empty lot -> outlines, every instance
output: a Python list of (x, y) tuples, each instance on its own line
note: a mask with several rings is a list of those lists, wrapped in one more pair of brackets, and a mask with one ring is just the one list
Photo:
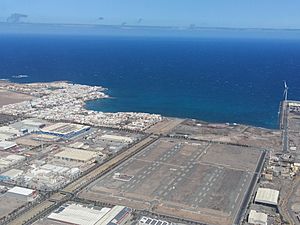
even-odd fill
[[(143, 209), (163, 214), (211, 224), (231, 224), (239, 208), (252, 177), (261, 154), (261, 150), (254, 148), (235, 146), (231, 145), (211, 144), (203, 142), (187, 142), (182, 140), (161, 138), (104, 176), (97, 180), (80, 193), (80, 197), (109, 203), (126, 205), (138, 209)], [(128, 175), (133, 177), (128, 180), (115, 179), (119, 175)]]

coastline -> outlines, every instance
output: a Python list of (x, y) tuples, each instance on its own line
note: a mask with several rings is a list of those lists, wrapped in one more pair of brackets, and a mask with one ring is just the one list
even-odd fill
[(25, 83), (7, 83), (0, 85), (0, 89), (18, 92), (25, 94), (29, 94), (35, 98), (29, 101), (24, 101), (12, 104), (5, 105), (0, 108), (0, 113), (23, 117), (32, 117), (49, 120), (58, 121), (67, 121), (95, 126), (99, 126), (140, 131), (144, 130), (156, 123), (162, 120), (162, 116), (157, 114), (127, 112), (109, 113), (99, 112), (85, 109), (84, 107), (87, 101), (97, 99), (107, 98), (108, 96), (103, 92), (108, 89), (98, 86), (93, 86), (64, 82), (55, 81), (57, 82)]
[[(98, 88), (103, 94), (100, 98), (84, 99), (81, 104), (82, 110), (85, 112), (90, 112), (103, 113), (112, 114), (117, 113), (115, 114), (122, 113), (134, 113), (151, 114), (153, 113), (143, 112), (120, 112), (122, 111), (113, 112), (101, 111), (92, 109), (90, 109), (94, 107), (88, 107), (87, 105), (95, 102), (100, 101), (107, 99), (117, 99), (116, 97), (107, 95), (105, 92), (109, 89), (101, 86), (94, 86)], [(70, 85), (79, 85), (67, 80), (60, 80), (49, 82), (36, 82), (32, 83), (28, 82), (21, 83), (17, 83), (10, 80), (6, 80), (1, 82), (0, 83), (4, 83), (14, 85), (14, 84), (27, 85), (33, 86), (44, 85), (48, 86), (47, 85), (51, 86), (52, 84), (55, 85), (63, 85), (61, 84)], [(228, 126), (237, 125), (237, 123), (233, 123), (214, 121), (206, 121), (188, 117), (180, 117), (180, 119), (188, 120), (201, 121), (201, 123), (206, 124), (213, 127), (228, 125)], [(280, 128), (273, 129), (260, 126), (253, 126), (255, 125), (241, 123), (240, 125), (256, 128), (261, 128), (259, 129), (278, 131), (279, 129)], [(176, 117), (162, 114), (161, 116), (164, 118), (179, 119), (179, 117)], [(16, 93), (25, 94), (19, 91), (15, 91), (15, 94)], [(84, 85), (87, 86), (89, 85)]]

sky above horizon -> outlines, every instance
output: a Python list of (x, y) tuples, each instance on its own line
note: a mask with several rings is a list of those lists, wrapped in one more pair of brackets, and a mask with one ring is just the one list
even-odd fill
[(125, 23), (129, 25), (189, 26), (191, 24), (202, 27), (215, 27), (268, 28), (293, 28), (300, 29), (300, 1), (290, 0), (251, 0), (246, 1), (228, 0), (125, 0), (43, 0), (0, 0), (0, 21), (3, 22), (13, 13), (19, 13), (29, 15), (22, 21), (31, 22), (55, 23), (102, 24), (120, 24)]

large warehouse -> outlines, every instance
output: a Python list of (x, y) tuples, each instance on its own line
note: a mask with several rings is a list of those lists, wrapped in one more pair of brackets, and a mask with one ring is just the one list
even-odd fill
[(28, 201), (32, 201), (37, 196), (37, 192), (34, 190), (15, 186), (17, 187), (12, 188), (7, 191), (6, 195), (10, 197), (24, 200)]
[(88, 126), (83, 125), (68, 123), (56, 123), (49, 126), (45, 127), (40, 130), (42, 133), (47, 134), (58, 136), (64, 138), (70, 138), (77, 135), (89, 130), (91, 128)]
[(131, 217), (131, 209), (123, 206), (115, 206), (112, 208), (105, 208), (99, 209), (88, 207), (78, 204), (73, 203), (71, 204), (66, 204), (62, 206), (50, 214), (47, 219), (59, 222), (63, 224), (84, 225), (124, 225)]
[(110, 208), (103, 208), (100, 210), (98, 210), (87, 207), (77, 204), (69, 204), (71, 205), (66, 205), (62, 206), (47, 217), (48, 219), (60, 222), (69, 224), (84, 225), (95, 225), (106, 213), (110, 211)]
[(64, 150), (54, 155), (55, 158), (70, 161), (83, 162), (83, 163), (91, 160), (97, 157), (97, 153), (92, 151), (83, 150), (70, 148), (63, 148)]
[(266, 188), (258, 188), (258, 190), (256, 194), (255, 201), (257, 203), (265, 204), (267, 205), (276, 206), (278, 205), (279, 191), (277, 190)]

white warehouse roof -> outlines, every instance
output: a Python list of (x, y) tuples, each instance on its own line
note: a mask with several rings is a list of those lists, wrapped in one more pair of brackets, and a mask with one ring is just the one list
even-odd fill
[(67, 135), (71, 133), (80, 131), (81, 130), (89, 128), (89, 126), (77, 124), (69, 123), (64, 123), (60, 122), (48, 126), (41, 129), (42, 132), (58, 134), (63, 135)]
[(8, 190), (7, 193), (19, 194), (20, 195), (28, 196), (32, 195), (35, 191), (36, 190), (24, 188), (22, 187), (16, 187), (18, 186), (14, 187)]
[(106, 135), (102, 135), (101, 138), (105, 140), (115, 141), (118, 142), (122, 142), (131, 143), (133, 141), (132, 138), (124, 136), (120, 136), (116, 135), (104, 134)]
[(26, 157), (21, 155), (13, 154), (11, 154), (7, 156), (6, 159), (14, 162), (19, 161), (25, 160)]
[(60, 208), (49, 215), (48, 218), (53, 220), (62, 222), (70, 224), (85, 225), (93, 225), (97, 223), (104, 215), (110, 211), (110, 208), (103, 208), (100, 210), (98, 210), (82, 206), (83, 205), (75, 204), (70, 204), (72, 205), (64, 206), (60, 207)]
[(9, 170), (1, 174), (1, 176), (7, 177), (11, 179), (13, 179), (17, 177), (22, 174), (23, 174), (23, 171), (18, 169), (13, 169)]
[(249, 214), (248, 221), (248, 223), (252, 224), (263, 225), (267, 225), (267, 221), (268, 217), (267, 214), (258, 212), (254, 210), (251, 210)]
[(258, 188), (258, 190), (255, 198), (255, 202), (261, 203), (265, 204), (276, 205), (278, 204), (279, 192), (280, 191), (272, 189), (266, 188)]
[[(124, 206), (116, 205), (105, 215), (95, 224), (98, 225), (102, 225), (115, 224), (119, 224), (119, 220), (121, 220), (125, 218), (125, 217), (129, 215), (129, 210), (131, 213), (131, 209), (128, 208)], [(111, 223), (112, 222), (114, 223)]]
[(64, 148), (64, 150), (54, 155), (54, 157), (63, 159), (72, 160), (81, 161), (85, 162), (90, 160), (96, 157), (97, 155), (97, 153), (92, 151), (83, 150), (68, 148)]
[(0, 141), (0, 150), (5, 150), (13, 147), (17, 145), (16, 144), (15, 142), (7, 141)]

